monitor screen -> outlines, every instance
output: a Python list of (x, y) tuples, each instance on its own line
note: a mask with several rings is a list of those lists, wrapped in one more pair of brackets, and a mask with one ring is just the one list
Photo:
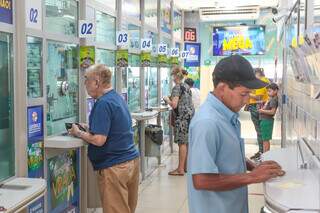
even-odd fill
[(213, 56), (225, 56), (234, 54), (247, 55), (261, 55), (265, 53), (265, 26), (259, 25), (254, 25), (250, 26), (233, 26), (217, 27), (213, 27), (213, 31), (212, 35), (213, 41)]

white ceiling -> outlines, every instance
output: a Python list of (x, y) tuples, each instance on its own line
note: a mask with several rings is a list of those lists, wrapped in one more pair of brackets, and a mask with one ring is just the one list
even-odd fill
[(189, 11), (190, 10), (198, 10), (199, 7), (228, 7), (241, 6), (254, 5), (258, 5), (262, 7), (266, 7), (277, 6), (279, 1), (280, 0), (174, 0), (174, 4), (180, 9)]

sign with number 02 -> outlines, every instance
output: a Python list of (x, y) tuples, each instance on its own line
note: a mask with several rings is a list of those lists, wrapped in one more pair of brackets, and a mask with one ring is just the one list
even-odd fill
[(26, 27), (29, 28), (40, 30), (42, 29), (42, 7), (41, 0), (26, 0)]
[(79, 21), (79, 37), (82, 38), (94, 37), (95, 35), (95, 25), (94, 21), (80, 20)]
[(158, 47), (158, 55), (167, 55), (167, 44), (159, 44)]

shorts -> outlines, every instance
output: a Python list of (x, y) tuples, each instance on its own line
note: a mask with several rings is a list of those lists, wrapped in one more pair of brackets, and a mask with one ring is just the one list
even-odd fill
[(260, 128), (262, 141), (268, 141), (272, 139), (273, 128), (274, 120), (275, 119), (262, 119), (260, 122)]

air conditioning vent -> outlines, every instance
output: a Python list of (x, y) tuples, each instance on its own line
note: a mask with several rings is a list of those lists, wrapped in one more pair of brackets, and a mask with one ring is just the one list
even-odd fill
[(203, 21), (222, 21), (243, 20), (254, 20), (258, 19), (260, 11), (259, 6), (255, 5), (251, 5), (253, 6), (238, 6), (233, 8), (217, 7), (203, 7), (199, 8), (200, 20)]

